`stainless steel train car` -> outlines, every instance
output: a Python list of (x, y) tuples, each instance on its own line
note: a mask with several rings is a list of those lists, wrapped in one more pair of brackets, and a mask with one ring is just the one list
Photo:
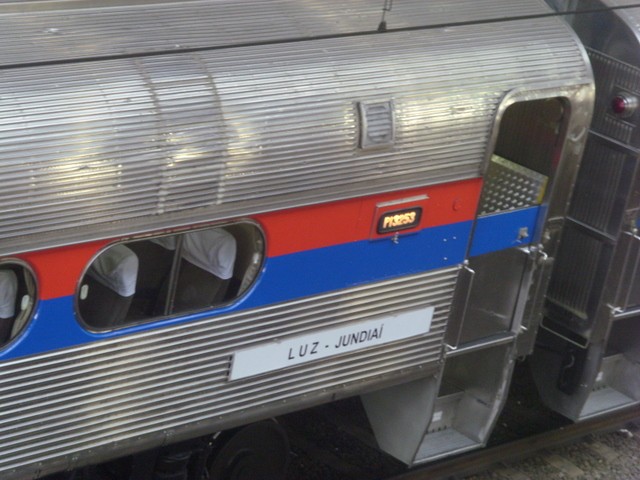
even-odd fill
[(555, 2), (558, 10), (572, 13), (566, 17), (587, 48), (594, 71), (597, 92), (594, 118), (547, 296), (546, 314), (531, 363), (542, 398), (552, 408), (574, 420), (581, 420), (640, 403), (640, 297), (639, 254), (640, 172), (638, 165), (640, 146), (638, 100), (640, 96), (640, 7), (629, 1), (598, 0), (590, 2)]
[[(146, 463), (150, 470), (120, 476), (140, 480), (158, 468), (183, 467), (195, 457), (211, 478), (223, 478), (211, 445), (230, 429), (343, 397), (360, 395), (381, 448), (411, 465), (484, 445), (504, 402), (515, 359), (532, 351), (545, 292), (592, 115), (595, 84), (586, 51), (574, 32), (541, 1), (481, 0), (409, 0), (395, 3), (346, 0), (337, 5), (319, 0), (137, 0), (127, 1), (55, 0), (0, 3), (0, 235), (0, 478), (30, 479), (164, 446), (168, 455)], [(274, 428), (260, 422), (250, 435), (267, 445), (279, 442)], [(170, 447), (205, 437), (204, 455)]]

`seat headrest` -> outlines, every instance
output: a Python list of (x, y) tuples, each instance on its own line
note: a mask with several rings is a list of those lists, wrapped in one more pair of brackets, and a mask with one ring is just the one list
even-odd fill
[(104, 252), (93, 262), (87, 273), (94, 279), (122, 296), (126, 297), (134, 295), (138, 271), (138, 258), (132, 250), (123, 245), (115, 245)]
[(236, 255), (236, 241), (233, 235), (223, 229), (206, 229), (185, 234), (182, 253), (184, 259), (223, 280), (230, 279), (233, 275), (233, 271)]
[(12, 270), (4, 270), (0, 270), (0, 319), (5, 319), (13, 317), (15, 314), (15, 307), (18, 283), (16, 275)]

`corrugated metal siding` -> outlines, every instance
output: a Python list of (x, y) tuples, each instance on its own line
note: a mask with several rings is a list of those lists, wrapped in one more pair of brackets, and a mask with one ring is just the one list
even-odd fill
[[(591, 81), (580, 47), (558, 19), (541, 19), (486, 25), (250, 47), (227, 50), (4, 70), (0, 76), (0, 179), (0, 227), (3, 253), (133, 232), (137, 229), (184, 224), (199, 218), (209, 220), (479, 176), (498, 104), (507, 92), (520, 88), (535, 88), (551, 80), (572, 85)], [(396, 110), (395, 147), (364, 152), (357, 148), (359, 133), (357, 101), (393, 99)]]
[[(348, 0), (337, 2), (314, 0), (212, 0), (170, 2), (128, 1), (73, 1), (21, 2), (3, 5), (0, 1), (0, 29), (3, 33), (3, 48), (0, 54), (0, 64), (6, 65), (58, 61), (71, 58), (83, 58), (206, 47), (214, 47), (359, 32), (376, 30), (381, 19), (383, 2), (373, 2), (369, 0)], [(385, 14), (389, 29), (503, 18), (544, 13), (550, 10), (539, 1), (515, 2), (508, 0), (403, 0), (394, 4), (392, 11)]]
[[(285, 401), (293, 410), (297, 402), (333, 391), (355, 391), (393, 374), (397, 380), (413, 370), (435, 364), (441, 357), (443, 336), (459, 268), (449, 269), (358, 287), (345, 292), (333, 293), (226, 317), (126, 337), (3, 364), (0, 368), (0, 471), (2, 478), (23, 478), (7, 473), (48, 458), (52, 460), (118, 441), (122, 450), (148, 436), (161, 435), (168, 429), (187, 429), (199, 422), (220, 422), (219, 416), (237, 414), (257, 409), (281, 408)], [(226, 380), (232, 353), (238, 349), (290, 335), (313, 332), (325, 328), (430, 305), (435, 307), (431, 330), (427, 335), (329, 358), (233, 382)]]
[[(593, 298), (596, 283), (599, 281), (598, 275), (599, 267), (605, 253), (606, 245), (598, 239), (569, 224), (563, 235), (559, 252), (554, 267), (553, 275), (550, 282), (547, 297), (586, 322), (592, 312), (589, 307), (598, 299)], [(574, 280), (581, 279), (580, 283)]]
[(592, 138), (588, 142), (578, 176), (570, 209), (569, 216), (614, 238), (618, 237), (623, 218), (625, 203), (622, 196), (629, 194), (624, 177), (629, 175), (629, 171), (625, 167), (631, 160), (629, 152), (617, 150)]

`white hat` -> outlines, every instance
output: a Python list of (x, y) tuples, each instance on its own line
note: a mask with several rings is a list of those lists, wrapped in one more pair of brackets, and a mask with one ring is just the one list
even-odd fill
[(137, 279), (138, 267), (138, 258), (132, 250), (123, 245), (115, 245), (97, 257), (87, 272), (94, 279), (122, 296), (127, 297), (134, 294)]

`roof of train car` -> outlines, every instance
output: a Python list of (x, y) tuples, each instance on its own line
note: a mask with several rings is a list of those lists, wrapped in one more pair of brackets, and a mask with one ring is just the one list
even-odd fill
[[(457, 23), (457, 27), (397, 31), (382, 35), (351, 36), (361, 25), (374, 32), (381, 17), (383, 1), (347, 0), (331, 8), (317, 0), (205, 0), (97, 7), (87, 0), (26, 2), (20, 13), (16, 2), (0, 3), (0, 23), (4, 46), (0, 53), (0, 134), (0, 161), (2, 255), (237, 216), (480, 176), (497, 109), (508, 92), (550, 87), (591, 86), (592, 78), (584, 50), (568, 27), (557, 18), (527, 18), (495, 24), (484, 21), (493, 18), (552, 12), (542, 1), (482, 0), (408, 0), (396, 3), (387, 17), (389, 27)], [(361, 130), (356, 107), (374, 101), (392, 103), (397, 112), (394, 147), (362, 151), (357, 147)], [(285, 38), (316, 41), (281, 42)], [(458, 16), (447, 5), (460, 6)]]
[[(0, 53), (0, 65), (6, 66), (79, 59), (213, 48), (269, 42), (274, 42), (376, 31), (382, 18), (384, 1), (344, 0), (340, 2), (327, 2), (323, 0), (184, 0), (179, 2), (163, 0), (35, 0), (19, 1), (0, 1), (0, 29), (3, 47)], [(395, 3), (385, 17), (389, 28), (394, 29), (495, 20), (503, 18), (544, 14), (551, 10), (540, 0), (516, 2), (510, 0), (404, 0)]]

